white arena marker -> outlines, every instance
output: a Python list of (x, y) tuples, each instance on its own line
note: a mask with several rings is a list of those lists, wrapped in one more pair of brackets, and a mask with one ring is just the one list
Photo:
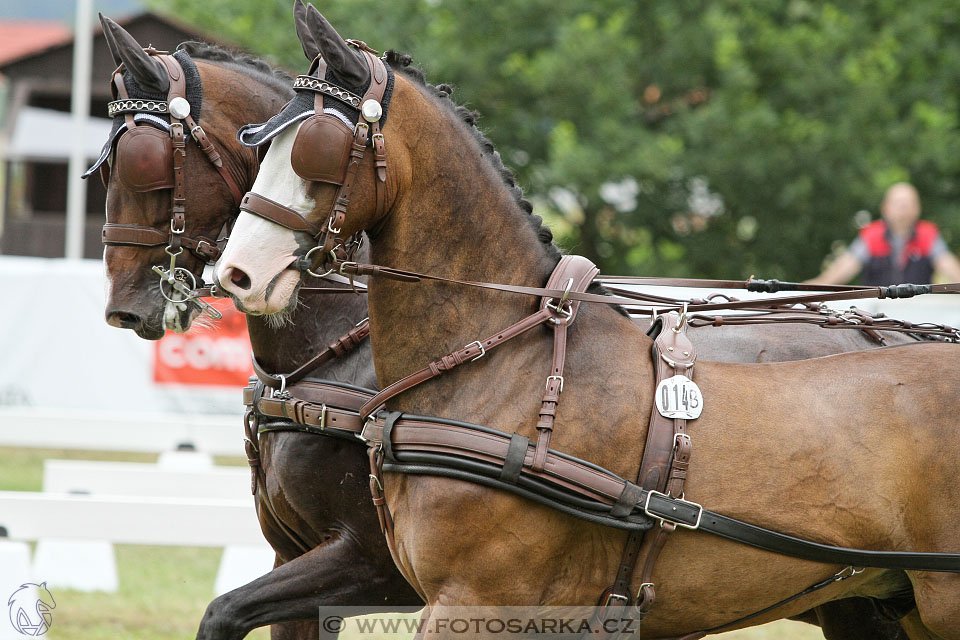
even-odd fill
[(51, 539), (40, 539), (37, 544), (34, 560), (33, 573), (35, 582), (45, 582), (52, 591), (59, 589), (70, 589), (85, 592), (99, 591), (109, 593), (116, 593), (118, 586), (118, 580), (115, 556), (112, 544), (106, 541)]
[(230, 545), (224, 548), (214, 587), (215, 595), (220, 596), (227, 592), (244, 585), (267, 573), (273, 569), (275, 553), (269, 546)]

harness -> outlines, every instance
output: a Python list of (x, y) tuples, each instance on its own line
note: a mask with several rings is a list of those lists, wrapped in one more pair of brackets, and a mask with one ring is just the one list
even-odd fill
[[(325, 63), (315, 59), (309, 76), (299, 76), (294, 87), (316, 92), (313, 114), (300, 128), (291, 153), (292, 169), (303, 178), (338, 186), (337, 196), (322, 225), (311, 224), (299, 212), (251, 192), (245, 195), (240, 208), (290, 229), (308, 233), (317, 243), (296, 266), (312, 275), (373, 276), (410, 282), (433, 280), (541, 297), (538, 311), (484, 339), (476, 340), (377, 392), (330, 382), (304, 380), (302, 376), (324, 359), (366, 337), (366, 324), (287, 376), (272, 376), (257, 366), (258, 378), (244, 392), (248, 421), (248, 455), (256, 466), (256, 435), (274, 429), (260, 422), (260, 415), (296, 421), (296, 430), (362, 440), (369, 447), (371, 495), (390, 551), (399, 567), (391, 517), (383, 493), (383, 471), (455, 478), (505, 490), (581, 519), (630, 532), (615, 579), (600, 597), (604, 617), (643, 619), (656, 601), (652, 576), (660, 552), (676, 527), (698, 530), (756, 547), (807, 560), (846, 566), (843, 570), (764, 610), (717, 628), (683, 636), (690, 640), (728, 627), (863, 571), (857, 567), (960, 572), (960, 554), (857, 550), (810, 542), (725, 516), (686, 499), (683, 487), (693, 448), (686, 424), (700, 414), (654, 403), (637, 481), (632, 482), (593, 464), (550, 449), (550, 440), (563, 388), (567, 332), (581, 302), (626, 305), (654, 315), (656, 390), (691, 391), (696, 354), (685, 332), (694, 312), (752, 308), (756, 313), (735, 323), (758, 323), (779, 312), (793, 314), (790, 321), (813, 322), (827, 326), (869, 329), (873, 318), (861, 312), (841, 315), (816, 307), (797, 310), (791, 306), (835, 299), (910, 297), (918, 294), (960, 291), (960, 284), (883, 287), (829, 287), (830, 293), (798, 295), (775, 300), (783, 308), (771, 308), (770, 300), (707, 300), (680, 303), (616, 288), (616, 295), (586, 293), (599, 272), (591, 262), (575, 255), (563, 257), (544, 288), (463, 281), (352, 261), (349, 242), (340, 237), (350, 195), (372, 128), (378, 213), (383, 212), (386, 162), (380, 125), (383, 91), (376, 79), (388, 77), (382, 60), (362, 43), (351, 42), (366, 58), (372, 82), (362, 98), (323, 80)], [(385, 403), (402, 392), (482, 357), (508, 341), (546, 323), (554, 329), (553, 354), (536, 425), (537, 441), (471, 423), (385, 410)], [(323, 112), (324, 95), (359, 109), (361, 117), (351, 133), (338, 118)], [(823, 290), (824, 286), (752, 280), (735, 284), (757, 291)], [(918, 331), (955, 342), (960, 336), (955, 329), (935, 325)], [(643, 278), (599, 278), (614, 285), (652, 283)], [(327, 273), (314, 274), (311, 256), (318, 251)], [(641, 586), (635, 597), (630, 586), (639, 564)], [(722, 316), (698, 316), (703, 323), (723, 324)]]
[[(217, 148), (192, 116), (190, 103), (187, 99), (184, 69), (176, 57), (149, 47), (145, 52), (160, 61), (166, 69), (169, 77), (169, 89), (165, 100), (131, 99), (124, 80), (124, 65), (120, 65), (112, 74), (111, 89), (114, 100), (107, 104), (110, 118), (123, 116), (127, 129), (118, 138), (107, 143), (116, 146), (116, 167), (118, 178), (125, 187), (135, 192), (145, 192), (171, 188), (170, 218), (169, 229), (160, 230), (150, 226), (106, 222), (102, 230), (102, 243), (108, 246), (163, 247), (170, 259), (168, 268), (154, 267), (161, 279), (161, 293), (170, 302), (183, 302), (191, 299), (216, 318), (220, 313), (198, 299), (196, 277), (188, 269), (176, 266), (177, 258), (185, 248), (206, 264), (214, 264), (222, 251), (216, 240), (186, 234), (185, 164), (187, 132), (217, 171), (233, 195), (235, 203), (239, 204), (242, 192), (237, 181), (227, 169)], [(135, 118), (135, 113), (169, 116), (169, 133)], [(98, 168), (104, 185), (108, 185), (112, 166), (108, 163), (102, 158), (85, 175)]]
[[(344, 438), (358, 438), (367, 444), (371, 464), (370, 489), (389, 548), (397, 561), (392, 520), (383, 495), (383, 471), (456, 478), (503, 490), (590, 522), (629, 531), (615, 581), (599, 596), (604, 619), (643, 619), (655, 602), (655, 586), (651, 579), (660, 552), (676, 527), (698, 530), (763, 549), (812, 561), (841, 565), (845, 568), (776, 604), (720, 627), (682, 637), (689, 640), (726, 628), (861, 572), (863, 567), (960, 572), (960, 554), (871, 551), (844, 548), (807, 541), (712, 512), (685, 497), (683, 487), (692, 452), (692, 438), (687, 432), (688, 418), (653, 408), (637, 481), (632, 482), (598, 466), (551, 449), (549, 443), (564, 384), (563, 371), (567, 330), (577, 316), (578, 299), (596, 278), (597, 269), (585, 258), (565, 255), (543, 289), (531, 288), (543, 295), (538, 311), (485, 339), (474, 341), (376, 393), (348, 385), (303, 379), (304, 372), (358, 344), (369, 332), (365, 322), (288, 376), (271, 376), (258, 367), (258, 379), (243, 392), (248, 414), (291, 419), (300, 425), (279, 427)], [(554, 329), (553, 358), (545, 380), (535, 443), (526, 437), (460, 421), (388, 411), (382, 407), (388, 400), (426, 381), (485, 356), (504, 343), (544, 323)], [(696, 353), (685, 332), (696, 316), (677, 310), (659, 314), (651, 330), (656, 336), (653, 348), (657, 394), (678, 376), (692, 380)], [(641, 585), (635, 596), (629, 588), (639, 565)], [(752, 280), (754, 289), (763, 286), (791, 288), (791, 283), (764, 285)], [(473, 282), (515, 292), (516, 287)], [(275, 429), (260, 422), (260, 433)], [(714, 301), (699, 305), (723, 306)], [(960, 338), (954, 329), (949, 340)], [(847, 296), (859, 289), (848, 287)]]
[[(340, 237), (353, 186), (368, 143), (374, 150), (376, 205), (378, 214), (385, 212), (387, 163), (384, 137), (381, 131), (381, 118), (385, 115), (384, 102), (390, 74), (383, 58), (361, 41), (349, 40), (350, 44), (362, 54), (368, 66), (370, 77), (369, 85), (362, 97), (323, 79), (327, 68), (326, 61), (319, 55), (313, 62), (307, 75), (299, 75), (293, 84), (296, 91), (315, 93), (313, 113), (300, 127), (291, 152), (291, 161), (294, 171), (304, 179), (337, 186), (337, 194), (323, 223), (319, 226), (310, 223), (297, 211), (252, 192), (244, 194), (239, 208), (296, 232), (304, 232), (310, 235), (316, 244), (294, 265), (298, 269), (318, 277), (331, 274), (332, 268), (321, 274), (313, 272), (313, 260), (318, 259), (320, 265), (351, 259), (359, 244), (359, 234), (347, 241)], [(358, 121), (352, 130), (339, 118), (323, 111), (325, 98), (330, 98), (359, 111)], [(243, 143), (243, 128), (239, 135)]]

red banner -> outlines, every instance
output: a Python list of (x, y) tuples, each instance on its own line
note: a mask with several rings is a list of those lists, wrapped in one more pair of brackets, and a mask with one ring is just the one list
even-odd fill
[(154, 383), (200, 385), (245, 386), (252, 373), (251, 348), (244, 315), (236, 310), (230, 299), (205, 299), (223, 314), (223, 318), (213, 322), (213, 326), (198, 326), (197, 321), (187, 333), (181, 334), (170, 331), (154, 345)]

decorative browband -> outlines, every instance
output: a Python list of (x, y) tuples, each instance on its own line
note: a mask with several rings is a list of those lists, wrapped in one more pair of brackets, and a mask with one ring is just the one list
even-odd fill
[(355, 108), (359, 108), (361, 103), (360, 97), (346, 90), (314, 77), (305, 75), (299, 75), (296, 79), (293, 85), (294, 90), (309, 90), (325, 94)]
[(152, 113), (167, 114), (169, 110), (167, 101), (134, 99), (123, 99), (109, 102), (107, 106), (108, 114), (111, 118), (124, 113)]

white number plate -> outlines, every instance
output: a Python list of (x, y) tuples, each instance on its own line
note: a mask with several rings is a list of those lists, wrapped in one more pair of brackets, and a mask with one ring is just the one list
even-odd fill
[(662, 380), (657, 387), (656, 391), (655, 400), (658, 411), (666, 418), (676, 418), (692, 420), (698, 418), (701, 414), (703, 406), (703, 399), (700, 389), (691, 379), (681, 375), (677, 375), (668, 379)]

